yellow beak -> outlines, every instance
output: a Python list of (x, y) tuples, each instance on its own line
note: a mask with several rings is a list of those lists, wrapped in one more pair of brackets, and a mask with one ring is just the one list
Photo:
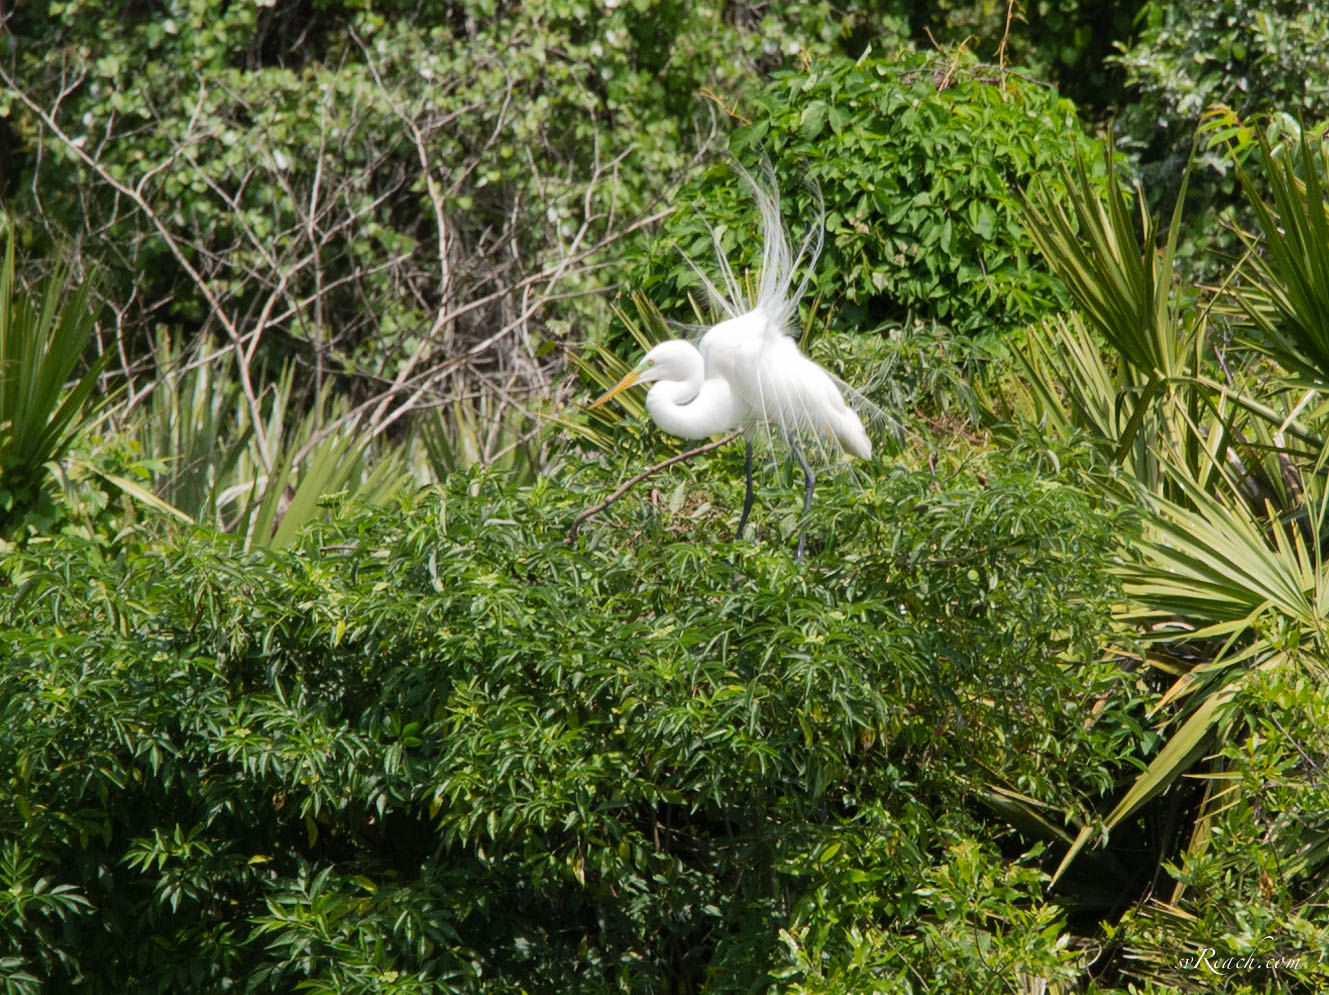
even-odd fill
[(590, 405), (588, 410), (594, 409), (604, 404), (620, 393), (633, 385), (640, 378), (640, 370), (634, 369), (627, 374), (614, 386)]

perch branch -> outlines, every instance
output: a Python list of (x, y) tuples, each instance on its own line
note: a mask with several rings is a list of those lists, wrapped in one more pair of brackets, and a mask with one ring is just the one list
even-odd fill
[(652, 466), (625, 482), (602, 501), (578, 514), (570, 526), (567, 537), (569, 543), (574, 541), (583, 522), (592, 516), (604, 510), (620, 498), (631, 488), (657, 472), (678, 463), (713, 450), (739, 437), (743, 433), (735, 431), (717, 440), (674, 456)]

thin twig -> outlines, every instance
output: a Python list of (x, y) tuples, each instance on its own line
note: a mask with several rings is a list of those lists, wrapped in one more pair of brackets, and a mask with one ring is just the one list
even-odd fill
[(1017, 19), (1024, 20), (1023, 16), (1018, 9), (1016, 0), (1008, 0), (1003, 34), (997, 49), (998, 64), (1001, 74), (1001, 93), (1006, 94), (1006, 56), (1011, 30), (1012, 20)]
[(741, 431), (735, 431), (715, 441), (669, 458), (648, 468), (623, 484), (602, 501), (578, 514), (570, 526), (567, 537), (569, 543), (575, 540), (580, 527), (585, 520), (602, 511), (621, 497), (631, 488), (655, 473), (678, 463), (713, 450), (741, 436)]

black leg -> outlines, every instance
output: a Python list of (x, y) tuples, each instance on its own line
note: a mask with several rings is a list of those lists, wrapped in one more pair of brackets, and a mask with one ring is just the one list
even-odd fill
[(796, 552), (796, 559), (801, 561), (803, 557), (806, 535), (807, 520), (809, 515), (815, 482), (815, 477), (812, 471), (796, 443), (791, 443), (792, 449), (803, 471), (805, 478), (805, 496), (802, 520)]
[(745, 458), (746, 488), (743, 508), (735, 537), (735, 541), (742, 539), (744, 529), (754, 501), (753, 466), (752, 444), (750, 439), (745, 439)]

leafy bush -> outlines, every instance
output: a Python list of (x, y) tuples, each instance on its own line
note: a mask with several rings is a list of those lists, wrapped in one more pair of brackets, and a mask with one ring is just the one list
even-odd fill
[[(815, 527), (842, 540), (808, 568), (794, 564), (782, 540), (798, 523), (767, 514), (761, 544), (719, 542), (733, 517), (688, 501), (661, 515), (640, 495), (570, 546), (563, 530), (588, 493), (607, 486), (599, 465), (518, 491), (497, 475), (466, 474), (389, 512), (361, 513), (307, 531), (296, 548), (241, 554), (239, 543), (201, 533), (162, 543), (140, 530), (123, 534), (113, 554), (73, 535), (2, 557), (6, 601), (0, 631), (0, 755), (12, 803), (0, 810), (0, 896), (25, 896), (0, 919), (10, 989), (77, 988), (86, 991), (497, 991), (564, 992), (776, 989), (829, 991), (871, 982), (907, 992), (991, 982), (991, 963), (1043, 977), (1066, 977), (1078, 963), (1033, 852), (990, 840), (988, 796), (998, 783), (1084, 811), (1135, 741), (1126, 698), (1091, 721), (1096, 700), (1119, 680), (1110, 666), (1068, 662), (1093, 645), (1109, 589), (1101, 567), (1115, 526), (1023, 455), (943, 475), (886, 469), (874, 487), (827, 482)], [(726, 456), (678, 470), (681, 485), (705, 495), (701, 473), (738, 492), (737, 464)]]
[[(836, 327), (866, 331), (914, 319), (943, 323), (958, 333), (996, 339), (1065, 305), (1065, 291), (1035, 256), (1019, 215), (1019, 194), (1035, 174), (1052, 173), (1077, 152), (1097, 148), (1081, 129), (1071, 104), (1048, 89), (954, 58), (922, 53), (890, 59), (827, 59), (802, 72), (780, 72), (756, 100), (749, 123), (735, 130), (731, 149), (743, 161), (770, 156), (795, 231), (817, 222), (818, 188), (825, 208), (826, 246), (810, 287), (824, 306), (837, 311)], [(707, 222), (717, 228), (730, 258), (753, 264), (753, 240), (743, 219), (741, 185), (728, 175), (713, 173), (683, 191), (701, 206), (670, 217), (644, 283), (663, 307), (681, 302), (697, 281), (679, 255), (705, 261), (711, 253)]]
[[(1252, 6), (1236, 0), (1199, 4), (1152, 0), (1144, 5), (1139, 33), (1117, 58), (1134, 93), (1123, 106), (1118, 121), (1123, 144), (1136, 157), (1144, 188), (1155, 210), (1170, 210), (1205, 111), (1220, 104), (1244, 118), (1269, 115), (1282, 135), (1296, 132), (1298, 119), (1317, 120), (1329, 115), (1329, 12), (1321, 5), (1283, 1)], [(1191, 181), (1191, 238), (1182, 259), (1191, 259), (1202, 271), (1213, 272), (1215, 249), (1236, 256), (1241, 245), (1227, 228), (1253, 224), (1225, 149), (1201, 140), (1196, 147), (1197, 169)]]

